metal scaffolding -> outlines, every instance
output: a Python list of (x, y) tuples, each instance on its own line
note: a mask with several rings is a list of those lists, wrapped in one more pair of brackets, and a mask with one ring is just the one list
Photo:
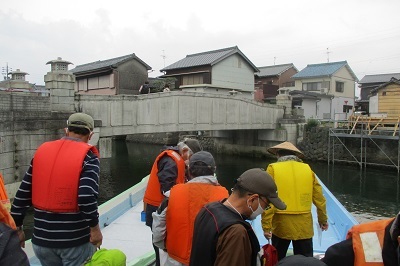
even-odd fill
[[(342, 121), (342, 124), (348, 123), (348, 125), (344, 127), (332, 128), (329, 130), (328, 149), (328, 164), (338, 162), (346, 162), (357, 163), (362, 171), (364, 169), (369, 165), (382, 166), (396, 168), (399, 176), (400, 170), (400, 138), (398, 130), (398, 119), (393, 127), (379, 127), (375, 126), (371, 131), (371, 125), (368, 121), (362, 122), (358, 119), (356, 123), (349, 123), (346, 121)], [(372, 144), (385, 156), (390, 163), (379, 163), (368, 160), (367, 146)], [(379, 140), (388, 141), (392, 141), (393, 145), (397, 145), (397, 158), (395, 159), (391, 156), (388, 155), (388, 150), (380, 146), (377, 142)], [(360, 144), (359, 155), (350, 150), (347, 146), (344, 140), (347, 138), (355, 138), (360, 140)], [(352, 160), (340, 158), (336, 158), (335, 149), (338, 145), (342, 146), (351, 156)], [(379, 121), (380, 124), (383, 121)]]

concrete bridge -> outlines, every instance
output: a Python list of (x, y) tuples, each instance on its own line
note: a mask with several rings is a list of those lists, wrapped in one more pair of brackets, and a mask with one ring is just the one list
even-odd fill
[(114, 96), (76, 94), (74, 89), (75, 79), (71, 73), (66, 71), (52, 71), (45, 75), (46, 88), (51, 91), (50, 97), (46, 97), (23, 94), (0, 92), (0, 159), (2, 163), (0, 169), (4, 176), (8, 192), (13, 195), (28, 166), (33, 155), (38, 146), (46, 141), (57, 139), (64, 134), (63, 129), (66, 125), (66, 120), (70, 114), (79, 111), (89, 113), (95, 120), (95, 136), (94, 140), (99, 147), (103, 159), (111, 156), (112, 136), (148, 133), (198, 131), (209, 131), (217, 138), (232, 139), (232, 135), (244, 147), (258, 147), (265, 151), (265, 141), (273, 142), (296, 139), (297, 135), (297, 125), (292, 122), (285, 123), (283, 118), (285, 109), (281, 106), (262, 103), (242, 98), (238, 95), (224, 95), (208, 93), (177, 91), (144, 95), (122, 95)]
[(89, 114), (99, 121), (99, 137), (101, 138), (119, 135), (126, 135), (142, 133), (191, 131), (245, 130), (252, 129), (274, 130), (277, 126), (279, 119), (283, 118), (283, 108), (275, 105), (265, 104), (235, 96), (176, 91), (176, 92), (157, 93), (146, 95), (104, 96), (82, 96), (78, 97), (79, 110)]

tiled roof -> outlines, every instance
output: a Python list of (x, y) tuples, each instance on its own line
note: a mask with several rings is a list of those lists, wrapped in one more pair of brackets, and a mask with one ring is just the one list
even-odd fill
[(393, 77), (397, 79), (400, 79), (400, 73), (393, 73), (389, 74), (382, 74), (370, 75), (366, 75), (358, 82), (359, 84), (366, 83), (382, 83), (389, 82), (391, 79)]
[(318, 93), (306, 91), (293, 90), (288, 93), (293, 97), (300, 98), (309, 98), (309, 99), (313, 98), (317, 99), (322, 98), (331, 98), (332, 96), (330, 95)]
[(373, 89), (372, 89), (370, 93), (373, 93), (391, 84), (396, 84), (400, 85), (400, 80), (393, 77), (394, 78), (389, 79), (391, 80), (387, 82), (382, 84), (379, 86)]
[(257, 68), (260, 70), (259, 72), (254, 75), (257, 75), (258, 77), (275, 76), (279, 75), (281, 74), (292, 67), (296, 69), (297, 70), (292, 63), (288, 64), (285, 64), (269, 66), (259, 67)]
[(110, 66), (116, 67), (120, 64), (131, 59), (135, 59), (144, 65), (147, 69), (148, 70), (152, 70), (150, 69), (152, 68), (139, 58), (133, 53), (134, 54), (131, 54), (114, 58), (105, 60), (101, 60), (81, 65), (76, 66), (74, 69), (70, 70), (73, 73), (85, 72), (100, 69), (107, 67), (112, 67)]
[(214, 65), (226, 58), (236, 53), (240, 54), (254, 69), (256, 71), (258, 71), (257, 67), (239, 50), (237, 46), (216, 50), (188, 55), (184, 58), (160, 70), (161, 71), (166, 71), (176, 69), (208, 65)]
[(297, 79), (306, 78), (310, 78), (326, 76), (331, 76), (343, 67), (346, 67), (355, 80), (358, 81), (358, 80), (354, 73), (349, 66), (347, 62), (348, 61), (341, 61), (337, 62), (326, 63), (316, 64), (310, 64), (302, 70), (296, 74), (292, 76), (292, 78)]

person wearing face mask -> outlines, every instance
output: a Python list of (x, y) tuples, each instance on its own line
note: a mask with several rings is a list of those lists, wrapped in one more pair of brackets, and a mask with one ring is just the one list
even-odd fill
[(277, 162), (269, 165), (267, 171), (273, 178), (277, 185), (280, 196), (286, 203), (288, 207), (286, 210), (277, 210), (273, 208), (264, 212), (262, 216), (262, 225), (265, 237), (269, 239), (272, 237), (272, 245), (278, 250), (278, 260), (285, 258), (290, 243), (292, 242), (293, 246), (293, 253), (302, 255), (309, 257), (313, 257), (313, 247), (312, 238), (314, 233), (313, 228), (313, 222), (311, 210), (312, 204), (316, 205), (319, 225), (322, 230), (328, 230), (326, 204), (326, 200), (322, 192), (322, 188), (318, 180), (308, 164), (302, 162), (300, 158), (304, 157), (303, 153), (299, 150), (290, 142), (285, 142), (270, 148), (266, 151), (278, 156)]
[(270, 208), (270, 202), (277, 208), (282, 210), (286, 208), (286, 204), (282, 202), (278, 196), (277, 188), (275, 183), (271, 176), (262, 169), (254, 168), (246, 171), (237, 179), (231, 194), (228, 198), (218, 202), (209, 203), (202, 208), (196, 217), (195, 222), (190, 261), (190, 266), (227, 265), (260, 265), (261, 262), (259, 257), (260, 245), (250, 223), (245, 220), (253, 220), (266, 209)]
[[(187, 178), (185, 177), (187, 163), (190, 157), (195, 153), (202, 150), (200, 143), (195, 139), (186, 138), (175, 146), (169, 146), (158, 155), (153, 164), (143, 200), (144, 204), (144, 210), (146, 214), (146, 225), (152, 228), (153, 219), (151, 214), (155, 212), (165, 197), (169, 197), (170, 189), (176, 184), (180, 184), (185, 182)], [(157, 247), (153, 245), (156, 256), (156, 265), (159, 266), (159, 251)]]

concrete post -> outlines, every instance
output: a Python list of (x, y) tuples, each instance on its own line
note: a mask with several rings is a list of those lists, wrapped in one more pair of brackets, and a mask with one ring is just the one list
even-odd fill
[(290, 95), (289, 94), (289, 90), (286, 88), (281, 88), (279, 89), (279, 93), (276, 97), (276, 104), (282, 106), (284, 106), (285, 113), (284, 114), (284, 118), (290, 118), (292, 115), (292, 100)]
[(99, 141), (99, 148), (100, 158), (111, 158), (112, 154), (112, 138), (110, 137), (106, 137), (104, 138), (100, 138)]
[(68, 64), (72, 64), (70, 62), (63, 60), (59, 57), (55, 60), (50, 61), (46, 63), (51, 65), (51, 71), (47, 73), (44, 77), (45, 85), (46, 89), (50, 90), (50, 103), (52, 112), (75, 112), (74, 97), (75, 93), (74, 89), (75, 79), (74, 75), (70, 72), (68, 72)]

